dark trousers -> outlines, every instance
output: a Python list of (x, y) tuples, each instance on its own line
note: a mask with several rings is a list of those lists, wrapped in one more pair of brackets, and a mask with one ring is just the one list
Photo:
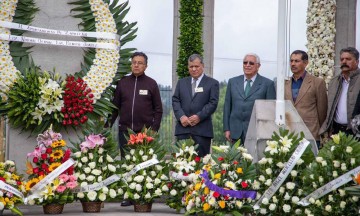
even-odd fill
[(210, 153), (211, 139), (213, 138), (189, 134), (180, 134), (182, 135), (177, 135), (177, 140), (181, 140), (188, 139), (192, 138), (195, 142), (195, 144), (198, 144), (197, 153), (198, 151), (198, 156), (203, 157)]
[(354, 135), (351, 129), (346, 127), (348, 126), (347, 125), (343, 125), (338, 123), (334, 121), (333, 120), (332, 133), (332, 134), (336, 134), (340, 132), (340, 131), (345, 133), (347, 135)]

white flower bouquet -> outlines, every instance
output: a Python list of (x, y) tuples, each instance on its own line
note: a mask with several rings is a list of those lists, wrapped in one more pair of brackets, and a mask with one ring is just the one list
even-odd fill
[[(338, 134), (332, 135), (331, 138), (320, 151), (315, 161), (310, 164), (302, 176), (304, 183), (304, 194), (308, 196), (304, 200), (304, 202), (306, 207), (305, 212), (306, 215), (358, 215), (359, 208), (358, 204), (359, 196), (350, 194), (345, 188), (351, 185), (351, 176), (355, 176), (360, 170), (360, 143), (352, 136), (348, 136), (341, 132)], [(319, 195), (318, 188), (322, 195)]]
[(167, 185), (168, 178), (165, 163), (162, 159), (165, 154), (165, 152), (162, 147), (156, 142), (155, 138), (156, 132), (145, 129), (144, 131), (137, 134), (131, 133), (127, 144), (125, 148), (125, 153), (126, 155), (121, 166), (122, 177), (125, 181), (124, 194), (124, 199), (129, 199), (138, 204), (148, 204), (152, 203), (154, 198), (159, 197), (170, 190)]
[[(293, 153), (303, 139), (303, 134), (299, 135), (289, 132), (288, 130), (280, 129), (279, 134), (275, 133), (273, 134), (272, 139), (267, 141), (267, 145), (265, 149), (264, 156), (257, 164), (258, 175), (257, 179), (261, 184), (258, 193), (257, 210), (257, 214), (262, 215), (286, 215), (303, 214), (303, 208), (297, 204), (303, 195), (303, 192), (300, 175), (305, 169), (307, 164), (311, 163), (314, 158), (309, 145), (307, 146), (304, 153), (299, 156), (298, 160), (292, 162), (294, 166), (293, 169), (288, 169), (285, 171), (284, 167), (290, 165), (290, 159), (294, 160)], [(274, 194), (264, 193), (270, 188), (268, 187), (274, 188)], [(277, 178), (281, 173), (284, 177), (282, 178), (283, 184)]]
[(259, 182), (254, 181), (255, 175), (255, 169), (252, 163), (252, 157), (245, 148), (239, 147), (240, 141), (231, 146), (231, 144), (218, 146), (213, 146), (213, 154), (205, 156), (203, 159), (204, 167), (199, 176), (189, 188), (189, 190), (185, 195), (183, 200), (186, 207), (186, 215), (196, 214), (213, 215), (219, 215), (219, 216), (228, 214), (239, 215), (252, 212), (252, 208), (251, 205), (256, 198), (256, 191), (259, 187)]
[(186, 140), (181, 140), (176, 143), (174, 151), (171, 155), (170, 161), (167, 162), (170, 171), (169, 176), (168, 188), (169, 188), (168, 198), (166, 200), (166, 204), (170, 207), (174, 209), (178, 212), (185, 207), (182, 203), (182, 199), (188, 188), (197, 177), (200, 172), (200, 170), (203, 166), (201, 157), (197, 156), (196, 147), (198, 146), (194, 146), (194, 142), (191, 138)]
[[(76, 195), (77, 199), (83, 202), (100, 202), (114, 199), (123, 193), (122, 189), (117, 189), (117, 182), (119, 179), (116, 174), (117, 168), (117, 163), (104, 147), (106, 139), (101, 134), (93, 135), (94, 134), (85, 137), (85, 141), (80, 144), (78, 150), (74, 154), (76, 162), (75, 169), (75, 175), (77, 176), (80, 187)], [(114, 182), (108, 180), (112, 178), (117, 180)], [(107, 184), (108, 181), (111, 184)]]

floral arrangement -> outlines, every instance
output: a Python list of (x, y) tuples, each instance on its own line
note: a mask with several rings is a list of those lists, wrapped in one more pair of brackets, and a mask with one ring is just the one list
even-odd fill
[(324, 0), (310, 0), (308, 5), (307, 18), (307, 46), (309, 58), (310, 60), (308, 65), (307, 70), (314, 74), (314, 75), (324, 79), (327, 85), (334, 74), (335, 56), (335, 35), (336, 31), (335, 26), (336, 0), (322, 1)]
[(17, 206), (18, 204), (22, 204), (23, 200), (20, 194), (25, 193), (25, 183), (24, 183), (21, 175), (17, 174), (15, 162), (8, 160), (4, 162), (0, 162), (0, 181), (12, 187), (17, 190), (19, 194), (15, 194), (11, 191), (5, 190), (4, 188), (0, 188), (0, 212), (4, 209), (10, 209), (13, 213), (18, 215), (22, 215), (22, 213), (18, 207)]
[(351, 186), (351, 182), (336, 188), (332, 188), (330, 192), (321, 197), (312, 197), (311, 193), (330, 182), (360, 165), (360, 143), (351, 136), (348, 136), (341, 132), (338, 134), (332, 135), (331, 138), (320, 151), (315, 161), (310, 164), (302, 176), (304, 182), (303, 187), (304, 191), (304, 195), (309, 195), (308, 200), (310, 204), (306, 206), (305, 213), (307, 215), (357, 215), (359, 210), (358, 205), (359, 196), (352, 195), (345, 190), (346, 187)]
[(263, 197), (263, 200), (260, 197), (264, 195), (266, 190), (276, 182), (276, 178), (283, 172), (283, 168), (287, 165), (295, 150), (299, 145), (300, 141), (302, 141), (304, 136), (303, 134), (299, 135), (294, 133), (289, 133), (289, 131), (281, 128), (278, 134), (276, 132), (272, 135), (272, 139), (267, 141), (264, 156), (261, 160), (258, 161), (257, 166), (258, 173), (257, 180), (261, 183), (258, 192), (258, 196), (260, 200), (257, 201), (259, 206), (257, 213), (261, 215), (300, 215), (304, 213), (302, 208), (298, 204), (301, 198), (304, 194), (302, 182), (300, 176), (304, 172), (306, 165), (312, 162), (314, 158), (309, 145), (307, 146), (304, 153), (300, 156), (292, 170), (288, 170), (288, 175), (280, 186), (272, 196)]
[(252, 157), (245, 148), (239, 146), (241, 142), (238, 142), (233, 145), (229, 143), (227, 145), (217, 146), (213, 146), (214, 151), (212, 155), (208, 155), (203, 158), (204, 168), (199, 176), (194, 182), (184, 197), (184, 203), (186, 206), (186, 215), (196, 214), (215, 215), (220, 215), (218, 216), (229, 214), (238, 215), (244, 213), (249, 213), (253, 211), (251, 206), (254, 202), (256, 197), (256, 190), (260, 187), (259, 182), (254, 180), (255, 176), (255, 169), (252, 163)]
[(64, 118), (61, 125), (72, 125), (76, 126), (80, 124), (84, 124), (88, 119), (86, 113), (92, 113), (94, 109), (92, 105), (94, 96), (91, 92), (91, 88), (87, 88), (87, 84), (80, 78), (75, 79), (75, 77), (70, 75), (66, 79), (67, 82), (65, 87), (64, 98), (64, 105), (61, 109), (62, 115), (63, 113)]
[(85, 136), (85, 140), (75, 149), (74, 155), (76, 160), (75, 171), (75, 176), (77, 176), (80, 187), (80, 191), (76, 195), (77, 199), (83, 202), (100, 202), (108, 200), (115, 199), (119, 195), (123, 195), (123, 190), (117, 188), (117, 183), (115, 182), (108, 184), (100, 185), (99, 183), (106, 181), (107, 178), (112, 177), (116, 174), (117, 168), (117, 164), (115, 160), (110, 156), (108, 152), (104, 147), (106, 140), (107, 139), (100, 134), (95, 135), (91, 134), (92, 135)]
[[(136, 23), (123, 22), (124, 12), (127, 8), (128, 1), (119, 5), (115, 2), (111, 3), (106, 0), (89, 0), (85, 7), (83, 1), (79, 0), (68, 4), (79, 5), (73, 10), (77, 12), (74, 17), (83, 19), (81, 31), (90, 32), (97, 32), (113, 36), (112, 39), (98, 38), (97, 40), (92, 38), (84, 38), (85, 41), (112, 44), (119, 49), (106, 49), (102, 48), (86, 50), (81, 71), (75, 74), (76, 80), (82, 79), (81, 85), (87, 89), (84, 93), (82, 101), (78, 101), (81, 107), (77, 113), (73, 100), (77, 99), (72, 93), (77, 89), (72, 87), (73, 75), (65, 79), (67, 84), (62, 85), (56, 80), (44, 79), (40, 82), (30, 82), (42, 75), (40, 68), (36, 66), (30, 55), (29, 46), (25, 47), (22, 42), (10, 43), (6, 39), (0, 41), (0, 115), (7, 115), (12, 125), (26, 130), (30, 130), (34, 133), (40, 133), (51, 125), (56, 129), (66, 125), (76, 126), (88, 122), (88, 120), (95, 121), (102, 117), (107, 117), (115, 108), (110, 101), (113, 89), (111, 85), (115, 79), (119, 79), (119, 73), (127, 73), (130, 63), (128, 59), (134, 49), (120, 49), (120, 40), (120, 36), (115, 34), (120, 33), (128, 39), (122, 41), (124, 44), (136, 37), (134, 27)], [(0, 14), (0, 21), (11, 22), (15, 19), (18, 24), (30, 24), (35, 14), (38, 10), (34, 0), (15, 0), (13, 1), (0, 1), (0, 7), (4, 12)], [(22, 35), (23, 31), (13, 30), (3, 27), (0, 23), (0, 34), (7, 35)], [(120, 50), (126, 59), (122, 62), (122, 67), (118, 67), (120, 63)], [(37, 71), (30, 80), (26, 71)], [(19, 89), (18, 82), (21, 86), (25, 83), (31, 85)], [(22, 120), (32, 118), (24, 125)], [(18, 101), (26, 102), (20, 106)], [(75, 117), (71, 118), (73, 113)]]
[(167, 183), (169, 179), (167, 176), (167, 170), (163, 159), (165, 152), (162, 146), (156, 141), (155, 137), (157, 134), (153, 130), (143, 129), (145, 130), (137, 134), (130, 132), (128, 143), (125, 147), (125, 155), (121, 167), (122, 172), (121, 175), (125, 182), (124, 193), (124, 199), (129, 199), (138, 204), (148, 204), (153, 202), (154, 198), (160, 197), (163, 193), (167, 193), (169, 190)]
[[(70, 166), (64, 171), (54, 171), (70, 159), (71, 154), (71, 150), (66, 147), (66, 143), (62, 138), (62, 134), (54, 132), (51, 128), (41, 134), (38, 135), (37, 140), (38, 143), (33, 152), (27, 154), (27, 158), (28, 160), (27, 165), (29, 177), (25, 187), (29, 195), (27, 198), (30, 205), (44, 205), (54, 203), (64, 204), (74, 202), (74, 197), (72, 191), (77, 185), (77, 178), (74, 174), (74, 167)], [(49, 183), (34, 190), (39, 182), (41, 183), (43, 179), (47, 178), (53, 171), (60, 172), (55, 174), (56, 177), (53, 180), (49, 179)]]
[(176, 148), (172, 154), (171, 160), (167, 162), (170, 171), (169, 176), (169, 182), (167, 183), (169, 190), (168, 197), (166, 200), (166, 204), (170, 207), (176, 210), (178, 213), (185, 207), (182, 203), (182, 199), (184, 195), (188, 190), (194, 179), (196, 179), (200, 171), (203, 166), (201, 157), (197, 156), (196, 148), (192, 139), (178, 141), (175, 146)]
[(351, 121), (351, 128), (356, 137), (360, 137), (360, 115), (356, 115)]

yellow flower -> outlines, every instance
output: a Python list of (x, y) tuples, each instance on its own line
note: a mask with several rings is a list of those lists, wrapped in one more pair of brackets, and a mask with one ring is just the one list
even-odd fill
[(62, 147), (66, 146), (66, 142), (63, 140), (58, 140), (60, 141), (56, 141), (52, 143), (51, 147), (53, 148)]
[(220, 179), (221, 177), (221, 173), (218, 173), (214, 175), (214, 179)]
[(211, 169), (211, 165), (209, 164), (205, 165), (204, 165), (203, 169), (206, 169), (204, 170), (209, 171)]
[(16, 175), (17, 174), (12, 174), (12, 178), (17, 181), (18, 180), (20, 180), (20, 176)]
[(26, 191), (29, 191), (33, 186), (39, 182), (39, 179), (35, 178), (34, 178), (30, 180), (26, 183)]
[(205, 187), (204, 189), (204, 193), (205, 195), (209, 194), (210, 191), (208, 187)]
[(200, 170), (198, 170), (194, 172), (196, 173), (194, 174), (199, 175), (200, 174)]
[(206, 202), (203, 206), (203, 211), (205, 211), (205, 212), (209, 210), (211, 206), (207, 203)]
[(50, 156), (51, 157), (56, 160), (57, 159), (61, 159), (63, 156), (64, 155), (63, 150), (59, 149), (54, 151), (53, 151)]
[(226, 204), (224, 200), (222, 200), (218, 202), (219, 206), (223, 209), (225, 208)]
[(243, 174), (243, 169), (239, 167), (240, 168), (237, 168), (236, 172), (239, 174)]
[(54, 162), (56, 163), (52, 163), (49, 167), (49, 170), (50, 172), (54, 170), (62, 164), (58, 162)]
[(202, 184), (203, 183), (196, 183), (195, 188), (195, 190), (199, 190), (201, 188)]
[(339, 144), (340, 142), (340, 134), (335, 134), (330, 137), (333, 139), (333, 140), (335, 144)]

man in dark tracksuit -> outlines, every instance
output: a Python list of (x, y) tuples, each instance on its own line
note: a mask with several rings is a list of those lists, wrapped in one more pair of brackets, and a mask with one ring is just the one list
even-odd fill
[[(147, 67), (147, 55), (141, 52), (135, 52), (131, 57), (131, 68), (132, 72), (130, 75), (126, 76), (119, 80), (115, 92), (113, 102), (118, 109), (112, 116), (112, 124), (116, 119), (118, 115), (120, 115), (119, 122), (119, 144), (122, 156), (124, 156), (123, 148), (127, 143), (126, 137), (128, 128), (136, 133), (141, 132), (144, 126), (153, 130), (159, 131), (163, 111), (162, 108), (162, 104), (159, 89), (156, 81), (144, 74)], [(125, 206), (131, 204), (128, 202), (123, 202), (122, 205)]]

